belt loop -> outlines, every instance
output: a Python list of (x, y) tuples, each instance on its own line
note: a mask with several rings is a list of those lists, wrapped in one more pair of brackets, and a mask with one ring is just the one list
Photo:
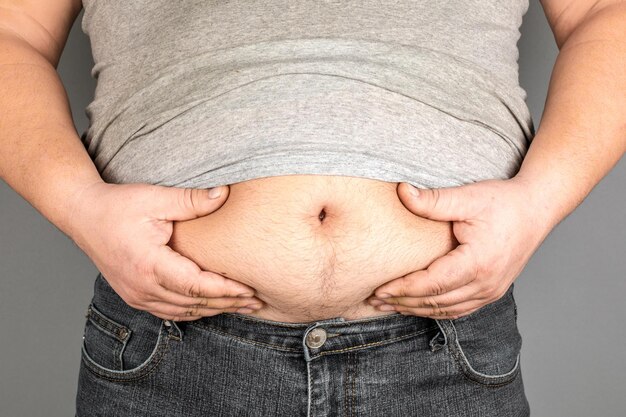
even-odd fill
[[(448, 341), (447, 334), (439, 319), (435, 319), (436, 322), (440, 329), (434, 337), (430, 340), (429, 344), (431, 348), (431, 351), (435, 352), (442, 348), (446, 345)], [(438, 340), (443, 336), (443, 341)]]
[(169, 334), (169, 337), (176, 340), (181, 341), (183, 340), (183, 333), (178, 325), (175, 321), (169, 320), (165, 320), (164, 319), (163, 324), (167, 329)]

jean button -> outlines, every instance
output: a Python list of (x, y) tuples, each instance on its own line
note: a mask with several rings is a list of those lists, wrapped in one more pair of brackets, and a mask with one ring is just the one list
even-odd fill
[(322, 346), (325, 342), (327, 338), (327, 335), (325, 330), (321, 328), (315, 328), (309, 332), (306, 337), (305, 344), (310, 348), (318, 348)]

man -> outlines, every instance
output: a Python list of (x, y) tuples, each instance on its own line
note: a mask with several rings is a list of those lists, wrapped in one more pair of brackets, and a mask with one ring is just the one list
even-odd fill
[[(555, 1), (543, 3), (561, 52), (554, 71), (541, 127), (517, 177), (525, 184), (525, 191), (536, 202), (541, 201), (545, 210), (538, 213), (546, 232), (574, 209), (624, 152), (623, 113), (624, 96), (607, 95), (606, 91), (623, 91), (625, 81), (621, 71), (624, 55), (623, 44), (612, 40), (624, 38), (624, 2), (578, 2), (574, 7)], [(9, 115), (2, 143), (0, 173), (5, 180), (56, 225), (71, 236), (76, 227), (71, 216), (89, 186), (101, 180), (75, 136), (60, 85), (53, 75), (69, 27), (79, 8), (75, 4), (41, 18), (36, 11), (26, 10), (25, 14), (9, 12), (4, 20), (3, 43), (9, 50), (5, 63), (28, 62), (34, 65), (27, 71), (10, 65), (3, 68), (13, 90), (4, 96), (12, 99), (1, 104), (14, 110), (16, 103), (35, 102)], [(403, 203), (415, 214), (435, 220), (454, 221), (461, 248), (431, 264), (429, 268), (404, 277), (379, 288), (376, 294), (399, 311), (433, 317), (450, 317), (448, 311), (471, 311), (480, 307), (476, 302), (463, 304), (470, 285), (490, 288), (493, 300), (509, 285), (535, 249), (536, 240), (525, 238), (532, 233), (507, 218), (507, 206), (493, 203), (515, 193), (498, 183), (490, 182), (449, 189), (421, 190), (419, 198), (411, 198), (407, 191), (399, 193)], [(48, 101), (57, 100), (53, 106), (46, 100), (46, 112), (42, 111), (43, 101), (36, 102), (27, 92), (34, 79), (49, 90)], [(175, 201), (180, 194), (186, 196), (189, 206), (197, 206), (204, 193), (163, 190), (164, 200)], [(27, 169), (22, 162), (31, 160), (42, 140), (48, 149), (45, 158)], [(512, 236), (511, 257), (502, 256), (501, 242), (496, 236)], [(468, 246), (483, 256), (480, 260), (469, 256)], [(171, 257), (169, 269), (174, 270), (177, 259)], [(231, 290), (250, 290), (231, 283)], [(578, 104), (584, 98), (584, 114)], [(48, 137), (60, 138), (51, 144)], [(31, 117), (31, 112), (36, 112), (38, 118)], [(23, 127), (30, 126), (30, 135)], [(39, 135), (44, 130), (49, 136)], [(590, 60), (588, 53), (597, 58)]]

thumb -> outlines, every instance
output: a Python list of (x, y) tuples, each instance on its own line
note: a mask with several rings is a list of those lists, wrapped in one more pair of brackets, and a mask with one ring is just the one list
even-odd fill
[[(408, 183), (401, 183), (398, 187), (397, 191), (401, 201), (409, 211), (419, 216), (440, 221), (463, 221), (475, 217), (477, 203), (472, 193), (471, 184), (459, 186), (451, 187), (427, 189), (417, 189)], [(417, 191), (416, 195), (411, 192), (412, 189)]]
[(222, 186), (206, 189), (182, 188), (154, 185), (156, 189), (154, 202), (157, 212), (157, 218), (169, 221), (181, 221), (188, 220), (207, 215), (221, 207), (226, 200), (229, 194), (229, 186)]

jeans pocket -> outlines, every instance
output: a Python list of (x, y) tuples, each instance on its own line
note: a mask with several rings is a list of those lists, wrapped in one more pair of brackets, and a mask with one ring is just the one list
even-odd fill
[(471, 381), (487, 386), (501, 386), (511, 383), (519, 373), (520, 367), (522, 338), (517, 326), (517, 308), (513, 295), (513, 284), (500, 299), (482, 307), (470, 314), (454, 320), (436, 320), (445, 336), (448, 353), (458, 365), (461, 373)]
[(161, 319), (147, 312), (134, 309), (122, 301), (103, 280), (99, 274), (96, 284), (96, 294), (87, 308), (81, 352), (82, 361), (86, 368), (98, 377), (112, 381), (125, 382), (135, 381), (144, 378), (156, 370), (166, 357), (171, 340), (182, 340), (182, 335), (177, 325), (173, 322)]

